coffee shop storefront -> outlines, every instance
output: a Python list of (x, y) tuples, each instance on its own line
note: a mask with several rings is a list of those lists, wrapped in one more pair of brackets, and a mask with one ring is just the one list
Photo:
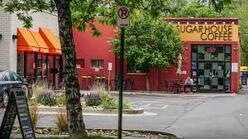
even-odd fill
[(180, 76), (183, 80), (188, 76), (192, 77), (196, 85), (195, 89), (199, 92), (228, 92), (237, 93), (239, 86), (240, 49), (238, 27), (238, 19), (232, 18), (233, 19), (219, 18), (171, 18), (167, 19), (171, 24), (175, 25), (180, 35), (182, 42), (184, 46), (184, 53)]

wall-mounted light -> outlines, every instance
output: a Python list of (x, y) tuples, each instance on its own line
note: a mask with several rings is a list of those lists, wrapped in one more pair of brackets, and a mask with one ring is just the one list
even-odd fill
[(0, 41), (2, 38), (2, 34), (0, 34)]
[(238, 48), (233, 48), (234, 51), (238, 51), (240, 49)]
[(12, 39), (15, 40), (13, 39), (18, 39), (18, 35), (12, 35)]

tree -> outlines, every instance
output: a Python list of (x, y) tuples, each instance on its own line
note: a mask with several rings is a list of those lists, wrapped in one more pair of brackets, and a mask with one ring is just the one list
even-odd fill
[[(177, 65), (177, 59), (178, 55), (182, 52), (182, 47), (180, 39), (178, 34), (175, 28), (171, 25), (164, 21), (163, 19), (159, 18), (153, 19), (150, 15), (145, 13), (146, 14), (141, 14), (136, 17), (136, 20), (132, 21), (130, 27), (126, 28), (125, 47), (125, 57), (128, 65), (134, 67), (138, 67), (147, 73), (149, 72), (149, 68), (153, 67), (162, 69), (166, 68), (170, 65)], [(117, 53), (119, 50), (119, 40), (113, 40), (112, 42), (117, 48)], [(148, 74), (146, 74), (146, 87), (149, 91), (149, 85)]]
[(13, 0), (5, 3), (1, 1), (1, 5), (5, 7), (5, 10), (11, 13), (16, 13), (18, 18), (24, 22), (25, 27), (32, 27), (32, 16), (29, 15), (30, 12), (38, 12), (47, 11), (54, 12), (56, 9), (58, 14), (59, 33), (61, 45), (62, 52), (62, 56), (64, 61), (65, 85), (65, 91), (67, 102), (67, 114), (69, 122), (69, 133), (72, 138), (77, 138), (83, 134), (85, 134), (85, 126), (83, 120), (82, 110), (80, 100), (79, 84), (78, 81), (76, 68), (75, 47), (72, 36), (72, 20), (70, 6), (71, 4), (76, 3), (76, 1), (66, 0), (56, 0), (52, 1), (42, 0)]
[(208, 3), (206, 4), (210, 7), (213, 7), (216, 12), (220, 14), (221, 14), (222, 10), (224, 9), (225, 5), (227, 5), (231, 3), (232, 3), (233, 0), (198, 0), (198, 2), (203, 3)]
[(176, 14), (175, 15), (175, 16), (184, 17), (216, 17), (217, 15), (217, 14), (210, 6), (210, 8), (198, 2), (194, 2), (189, 4), (188, 4), (182, 7), (180, 11), (179, 9)]
[[(242, 65), (248, 66), (248, 28), (248, 13), (248, 3), (243, 2), (242, 4), (241, 2), (239, 6), (237, 1), (237, 4), (235, 5), (232, 4), (233, 8), (233, 10), (227, 10), (231, 8), (227, 8), (222, 11), (227, 11), (227, 14), (224, 14), (231, 17), (237, 17), (239, 20), (239, 27), (241, 44), (240, 43), (241, 47)], [(239, 1), (242, 2), (241, 0)]]
[(67, 112), (69, 123), (69, 131), (71, 138), (76, 138), (81, 135), (86, 133), (85, 130), (85, 126), (83, 121), (82, 110), (80, 100), (79, 83), (78, 83), (76, 66), (75, 47), (73, 40), (72, 32), (72, 28), (75, 27), (80, 30), (84, 30), (86, 27), (86, 23), (88, 23), (92, 29), (94, 35), (100, 35), (100, 33), (94, 25), (95, 16), (98, 16), (102, 23), (115, 24), (116, 10), (117, 5), (124, 5), (128, 6), (133, 14), (140, 10), (145, 10), (149, 13), (154, 17), (159, 16), (164, 9), (165, 3), (169, 0), (152, 0), (154, 1), (146, 0), (12, 0), (10, 1), (0, 0), (0, 6), (5, 8), (5, 10), (11, 13), (15, 13), (17, 15), (18, 19), (24, 22), (24, 27), (28, 28), (32, 26), (32, 17), (29, 13), (42, 12), (54, 12), (58, 13), (59, 33), (62, 51), (62, 55), (64, 62), (65, 84), (65, 91), (67, 102)]

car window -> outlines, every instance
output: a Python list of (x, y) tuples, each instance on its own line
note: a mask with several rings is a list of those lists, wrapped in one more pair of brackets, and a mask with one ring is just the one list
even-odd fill
[(14, 72), (9, 72), (8, 75), (11, 81), (22, 81), (22, 79), (19, 75)]
[(16, 74), (14, 75), (16, 75), (15, 78), (16, 81), (23, 81), (23, 79), (20, 75)]

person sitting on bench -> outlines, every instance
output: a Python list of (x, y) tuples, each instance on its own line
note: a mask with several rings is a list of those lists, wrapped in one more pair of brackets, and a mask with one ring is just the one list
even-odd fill
[(193, 86), (193, 79), (192, 79), (189, 77), (187, 77), (185, 81), (184, 88), (184, 92), (186, 92), (186, 88), (190, 88), (190, 92), (192, 92)]

